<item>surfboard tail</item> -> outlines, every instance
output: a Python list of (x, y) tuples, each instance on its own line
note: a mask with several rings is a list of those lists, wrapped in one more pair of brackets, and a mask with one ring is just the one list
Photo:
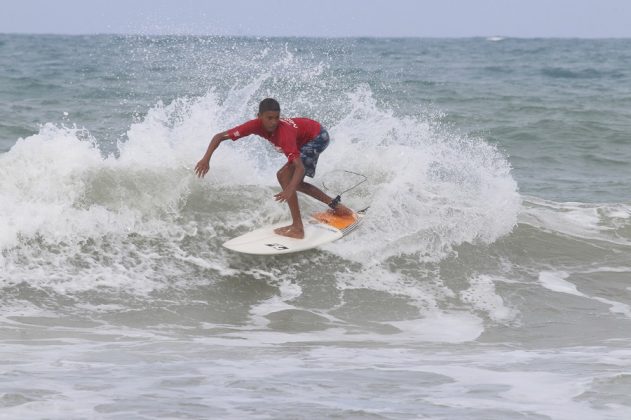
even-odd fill
[(345, 235), (351, 232), (358, 227), (362, 219), (363, 215), (354, 212), (352, 215), (337, 215), (330, 211), (312, 213), (312, 218), (320, 222), (340, 230), (344, 236)]

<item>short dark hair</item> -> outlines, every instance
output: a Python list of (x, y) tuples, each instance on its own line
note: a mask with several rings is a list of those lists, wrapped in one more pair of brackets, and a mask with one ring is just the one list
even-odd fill
[(280, 112), (280, 106), (279, 102), (272, 98), (266, 98), (260, 102), (259, 107), (259, 114), (261, 114), (267, 111), (273, 111)]

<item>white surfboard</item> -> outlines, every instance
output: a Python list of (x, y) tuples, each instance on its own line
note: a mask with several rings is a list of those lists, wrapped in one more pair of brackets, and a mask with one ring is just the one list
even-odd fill
[(360, 223), (363, 217), (360, 213), (345, 217), (337, 216), (329, 212), (320, 212), (312, 215), (304, 224), (305, 235), (303, 239), (296, 239), (276, 234), (273, 229), (289, 225), (290, 222), (281, 223), (261, 228), (250, 232), (225, 242), (222, 246), (237, 252), (259, 255), (277, 255), (309, 250), (341, 238), (355, 229)]

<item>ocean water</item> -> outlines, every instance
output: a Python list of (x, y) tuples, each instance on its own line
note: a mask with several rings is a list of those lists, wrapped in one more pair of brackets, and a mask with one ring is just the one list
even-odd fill
[[(0, 35), (0, 419), (243, 419), (627, 419), (631, 413), (631, 40), (477, 39), (276, 39), (192, 37)], [(260, 98), (277, 97), (286, 116), (310, 116), (327, 126), (334, 140), (321, 158), (314, 182), (336, 193), (356, 181), (343, 170), (364, 174), (369, 180), (342, 198), (350, 207), (369, 207), (363, 227), (340, 241), (309, 252), (273, 258), (234, 254), (220, 244), (257, 226), (289, 218), (286, 206), (274, 202), (275, 174), (284, 159), (262, 140), (253, 137), (219, 147), (205, 180), (192, 174), (212, 135), (253, 117)], [(301, 202), (304, 212), (319, 206), (305, 197)]]

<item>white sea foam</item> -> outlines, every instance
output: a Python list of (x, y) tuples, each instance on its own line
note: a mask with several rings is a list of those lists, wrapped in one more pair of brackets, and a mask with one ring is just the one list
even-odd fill
[[(461, 300), (471, 305), (475, 309), (487, 313), (490, 319), (499, 323), (510, 323), (517, 317), (518, 311), (506, 305), (502, 297), (496, 291), (493, 277), (480, 275), (470, 279), (470, 288), (460, 292), (459, 295)], [(501, 278), (499, 281), (503, 281)]]
[(370, 202), (351, 196), (350, 203), (356, 206), (371, 205), (362, 227), (353, 239), (359, 246), (348, 247), (343, 240), (326, 248), (340, 255), (367, 264), (373, 264), (401, 254), (416, 254), (420, 260), (436, 261), (447, 255), (453, 246), (462, 243), (489, 243), (512, 230), (520, 207), (520, 198), (516, 191), (516, 184), (510, 175), (510, 167), (505, 159), (496, 149), (480, 140), (469, 139), (444, 132), (427, 119), (395, 116), (391, 111), (379, 109), (370, 91), (364, 88), (348, 95), (353, 109), (346, 117), (331, 129), (334, 142), (322, 158), (322, 171), (343, 167), (369, 176), (372, 197)]
[(552, 272), (547, 271), (539, 273), (539, 281), (544, 287), (548, 289), (556, 292), (569, 294), (581, 297), (587, 297), (586, 295), (578, 291), (576, 285), (564, 279), (569, 278), (569, 274), (566, 272)]
[(413, 339), (414, 342), (433, 342), (460, 343), (476, 340), (484, 330), (482, 319), (470, 313), (464, 311), (460, 312), (450, 311), (452, 312), (434, 312), (426, 318), (390, 322), (390, 324), (401, 330), (401, 334), (406, 338), (404, 340)]
[(597, 296), (591, 296), (581, 292), (577, 289), (576, 285), (566, 280), (571, 274), (562, 271), (558, 272), (545, 271), (540, 273), (539, 274), (539, 282), (546, 288), (552, 291), (560, 293), (564, 293), (597, 301), (609, 306), (609, 311), (615, 314), (621, 314), (627, 317), (631, 318), (631, 306), (624, 303)]
[(284, 281), (279, 284), (279, 294), (272, 297), (250, 308), (251, 323), (260, 328), (264, 327), (270, 322), (265, 316), (281, 311), (291, 309), (295, 309), (295, 306), (288, 303), (288, 302), (300, 296), (302, 292), (301, 288), (296, 284), (288, 281)]
[[(213, 343), (219, 346), (230, 346), (237, 345), (241, 347), (260, 346), (265, 347), (277, 345), (297, 343), (363, 343), (375, 340), (378, 336), (366, 331), (354, 331), (358, 328), (325, 314), (316, 314), (330, 321), (326, 326), (315, 331), (279, 331), (265, 328), (270, 322), (261, 315), (271, 315), (284, 310), (295, 309), (292, 305), (287, 305), (276, 299), (272, 299), (252, 309), (253, 324), (243, 327), (240, 331), (227, 333), (210, 339), (204, 338), (200, 340), (206, 343)], [(400, 321), (391, 321), (378, 323), (386, 327), (395, 327), (388, 330), (387, 341), (393, 345), (402, 345), (425, 342), (430, 343), (462, 343), (476, 340), (483, 333), (484, 328), (482, 319), (470, 313), (462, 311), (432, 312), (425, 317)]]
[[(518, 350), (493, 348), (453, 351), (453, 346), (445, 344), (415, 348), (387, 346), (376, 347), (330, 346), (245, 346), (238, 340), (217, 345), (214, 337), (175, 341), (127, 337), (125, 341), (114, 343), (85, 342), (55, 343), (28, 348), (30, 358), (5, 368), (5, 374), (12, 380), (4, 389), (4, 401), (3, 413), (11, 418), (39, 417), (45, 411), (48, 418), (61, 419), (69, 416), (115, 418), (121, 416), (147, 416), (175, 412), (189, 417), (214, 415), (225, 418), (238, 418), (258, 413), (262, 416), (272, 416), (281, 407), (285, 415), (313, 417), (322, 413), (398, 417), (412, 417), (422, 410), (437, 417), (460, 415), (470, 418), (509, 417), (524, 414), (562, 419), (627, 418), (631, 412), (624, 394), (609, 393), (610, 403), (600, 405), (602, 386), (617, 378), (609, 372), (612, 366), (624, 372), (629, 369), (629, 350), (603, 347), (580, 347), (543, 350)], [(26, 347), (13, 344), (2, 349), (3, 360), (13, 360)], [(612, 384), (625, 385), (623, 377)], [(606, 370), (602, 373), (594, 373), (594, 368)]]
[(593, 299), (605, 304), (609, 306), (610, 312), (617, 314), (621, 314), (627, 317), (627, 318), (631, 318), (631, 307), (630, 305), (600, 297), (592, 297)]
[(592, 239), (614, 243), (620, 245), (631, 245), (631, 240), (625, 232), (629, 225), (629, 216), (631, 212), (631, 207), (625, 204), (587, 203), (575, 203), (571, 202), (561, 203), (529, 196), (525, 198), (524, 210), (519, 214), (519, 223), (525, 223), (543, 229), (579, 238)]

